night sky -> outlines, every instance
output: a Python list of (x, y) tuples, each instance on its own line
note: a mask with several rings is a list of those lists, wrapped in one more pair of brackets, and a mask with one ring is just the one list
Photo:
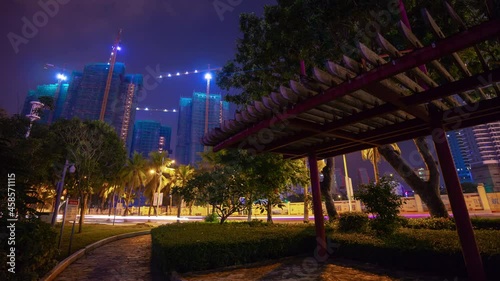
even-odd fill
[[(247, 0), (237, 1), (217, 0), (223, 3), (241, 3), (219, 16), (214, 6), (214, 0), (187, 0), (182, 1), (164, 0), (41, 0), (45, 2), (57, 3), (57, 9), (48, 15), (36, 0), (1, 0), (0, 5), (1, 16), (0, 34), (3, 34), (0, 46), (3, 72), (0, 76), (2, 87), (0, 106), (10, 114), (19, 113), (29, 89), (35, 89), (38, 84), (56, 83), (57, 70), (44, 70), (44, 64), (49, 63), (72, 70), (82, 71), (85, 64), (96, 62), (108, 62), (111, 48), (119, 28), (123, 28), (122, 41), (122, 50), (118, 55), (117, 61), (125, 63), (127, 74), (139, 73), (145, 76), (149, 74), (148, 69), (159, 69), (163, 72), (182, 72), (208, 68), (208, 63), (212, 67), (221, 67), (228, 60), (234, 57), (236, 41), (241, 35), (239, 31), (239, 14), (245, 12), (253, 12), (261, 16), (265, 5), (275, 4), (274, 0)], [(193, 91), (205, 91), (206, 83), (201, 73), (160, 80), (153, 89), (147, 89), (146, 94), (139, 98), (139, 107), (174, 109), (178, 107), (179, 97), (191, 95)], [(136, 116), (136, 120), (156, 120), (172, 127), (174, 136), (177, 128), (177, 115), (173, 113), (156, 113), (139, 111)], [(349, 170), (355, 180), (358, 168), (363, 167), (367, 169), (371, 178), (373, 173), (369, 162), (361, 161), (360, 152), (349, 155)], [(28, 30), (23, 33), (24, 20), (35, 25), (37, 31)], [(415, 154), (415, 146), (405, 146), (406, 159)], [(9, 35), (23, 42), (14, 47), (9, 40)], [(229, 94), (220, 91), (212, 82), (210, 93)], [(392, 172), (387, 163), (382, 163), (381, 172)], [(337, 167), (341, 168), (341, 157), (337, 157)], [(175, 136), (171, 147), (175, 150)], [(416, 161), (411, 161), (416, 166), (422, 166)], [(150, 78), (150, 84), (154, 84), (154, 80)]]

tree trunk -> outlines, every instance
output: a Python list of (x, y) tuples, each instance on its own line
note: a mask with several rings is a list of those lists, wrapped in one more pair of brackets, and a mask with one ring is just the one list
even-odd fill
[(83, 224), (84, 223), (85, 211), (87, 207), (88, 195), (88, 193), (83, 193), (82, 191), (81, 195), (82, 201), (80, 213), (79, 224), (78, 233), (81, 233)]
[(182, 205), (182, 201), (183, 201), (181, 196), (179, 194), (178, 196), (178, 205), (177, 214), (177, 218), (180, 218)]
[(116, 190), (113, 191), (113, 196), (111, 201), (110, 199), (110, 204), (111, 204), (109, 208), (108, 217), (112, 216), (111, 215), (111, 211), (113, 207), (114, 209), (115, 203), (115, 196)]
[(141, 216), (141, 205), (142, 191), (142, 187), (139, 188), (138, 197), (138, 215)]
[(325, 204), (329, 220), (331, 222), (338, 218), (338, 214), (335, 207), (332, 193), (333, 189), (334, 181), (334, 177), (335, 163), (333, 157), (329, 157), (326, 162), (326, 166), (322, 170), (323, 176), (324, 176), (323, 180), (320, 185), (321, 192), (325, 200)]
[(309, 209), (308, 190), (308, 186), (305, 186), (304, 189), (304, 215), (303, 222), (305, 223), (309, 223)]
[(429, 170), (429, 179), (425, 181), (419, 178), (414, 172), (407, 162), (389, 145), (385, 145), (378, 148), (379, 152), (386, 160), (398, 173), (413, 190), (420, 196), (422, 200), (427, 206), (432, 217), (449, 217), (447, 210), (439, 195), (439, 172), (436, 164), (423, 137), (414, 140), (418, 150), (424, 160), (428, 170)]
[(151, 213), (151, 209), (153, 205), (153, 199), (150, 199), (150, 201), (148, 213), (148, 217), (150, 217)]
[(127, 198), (126, 203), (126, 205), (123, 216), (127, 216), (129, 211), (129, 206), (131, 198), (131, 194), (132, 194), (133, 187), (131, 186), (129, 190), (128, 195), (125, 197)]
[(248, 222), (251, 222), (252, 218), (253, 206), (253, 204), (251, 196), (248, 196), (247, 208), (248, 212), (247, 219)]
[(267, 223), (271, 223), (271, 224), (273, 223), (272, 216), (272, 204), (270, 200), (268, 200), (267, 207)]

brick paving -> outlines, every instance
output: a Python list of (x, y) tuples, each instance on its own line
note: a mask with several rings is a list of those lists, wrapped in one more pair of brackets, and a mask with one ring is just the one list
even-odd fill
[[(456, 280), (460, 279), (438, 277), (421, 273), (389, 270), (369, 264), (340, 259), (336, 259), (325, 264), (317, 264), (313, 258), (295, 257), (265, 262), (242, 267), (233, 267), (196, 273), (188, 273), (176, 276), (176, 280), (197, 281), (202, 281), (267, 280), (299, 280), (306, 281), (319, 280), (323, 281), (354, 280), (366, 281), (413, 280), (426, 280), (433, 281)], [(67, 267), (55, 280), (62, 281), (78, 280), (87, 281), (92, 280), (119, 281), (138, 280), (151, 281), (164, 280), (158, 273), (152, 272), (150, 267), (151, 251), (151, 235), (144, 235), (115, 241), (96, 249)]]
[(111, 281), (118, 280), (122, 281), (135, 280), (153, 280), (150, 268), (151, 244), (151, 235), (143, 235), (135, 237), (123, 239), (112, 242), (102, 246), (82, 257), (67, 267), (55, 280), (64, 281), (76, 280), (81, 281), (100, 280)]

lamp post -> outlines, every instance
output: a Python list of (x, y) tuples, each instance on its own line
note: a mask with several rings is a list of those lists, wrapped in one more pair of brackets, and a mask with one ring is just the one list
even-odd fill
[(54, 113), (57, 107), (57, 103), (60, 93), (63, 81), (65, 81), (67, 80), (67, 76), (62, 73), (58, 73), (60, 74), (57, 74), (58, 84), (56, 90), (56, 91), (54, 94), (52, 110), (50, 112), (48, 122), (49, 126), (51, 124), (55, 113)]
[[(205, 123), (204, 134), (207, 135), (209, 127), (209, 104), (210, 100), (209, 99), (210, 81), (212, 78), (212, 77), (211, 73), (206, 73), (204, 77), (207, 81), (206, 97), (205, 114)], [(205, 153), (206, 152), (208, 148), (206, 145), (204, 148)]]
[(63, 169), (61, 181), (58, 182), (56, 190), (56, 198), (54, 206), (54, 210), (51, 222), (51, 225), (54, 226), (57, 220), (58, 211), (62, 192), (64, 184), (65, 177), (68, 167), (70, 173), (74, 173), (76, 169), (74, 165), (67, 160), (66, 161)]
[(34, 121), (36, 121), (40, 119), (39, 112), (40, 108), (43, 108), (44, 104), (38, 101), (31, 101), (31, 109), (30, 114), (26, 115), (30, 120), (30, 124), (27, 132), (25, 136), (27, 138), (29, 137), (32, 127)]
[(162, 155), (162, 162), (160, 167), (159, 176), (159, 184), (157, 192), (157, 199), (156, 214), (158, 217), (159, 213), (160, 197), (160, 192), (162, 184), (162, 173), (164, 161), (164, 157)]

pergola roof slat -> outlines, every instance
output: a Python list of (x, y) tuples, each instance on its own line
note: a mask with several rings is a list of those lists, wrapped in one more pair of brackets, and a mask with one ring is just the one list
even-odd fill
[[(314, 77), (300, 76), (300, 82), (290, 80), (289, 87), (284, 86), (260, 100), (254, 102), (235, 114), (235, 120), (223, 122), (221, 129), (213, 130), (203, 138), (205, 144), (214, 146), (214, 151), (228, 147), (236, 147), (281, 153), (290, 158), (301, 157), (314, 150), (319, 157), (331, 156), (395, 142), (429, 134), (432, 127), (428, 106), (437, 106), (442, 115), (442, 122), (445, 127), (454, 129), (499, 119), (500, 97), (489, 97), (479, 96), (479, 100), (471, 100), (470, 91), (493, 86), (500, 78), (500, 68), (496, 68), (466, 77), (453, 77), (450, 73), (439, 61), (440, 59), (476, 45), (490, 38), (498, 37), (500, 33), (500, 19), (494, 19), (442, 39), (430, 46), (421, 46), (421, 42), (407, 29), (402, 28), (404, 34), (417, 48), (407, 54), (399, 51), (381, 35), (378, 36), (382, 46), (392, 58), (390, 64), (367, 47), (360, 44), (363, 54), (373, 66), (362, 64), (346, 56), (342, 57), (347, 69), (330, 61), (327, 65), (328, 72), (315, 67), (313, 71)], [(441, 86), (417, 67), (431, 63), (445, 79)], [(407, 76), (407, 71), (427, 82), (432, 87), (424, 88)], [(453, 100), (454, 95), (458, 95), (470, 104), (466, 107)], [(272, 136), (260, 143), (264, 134)]]

